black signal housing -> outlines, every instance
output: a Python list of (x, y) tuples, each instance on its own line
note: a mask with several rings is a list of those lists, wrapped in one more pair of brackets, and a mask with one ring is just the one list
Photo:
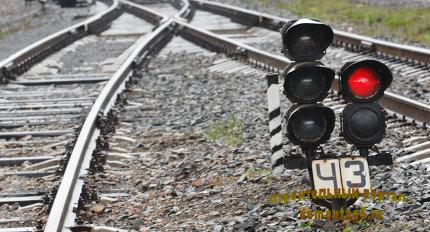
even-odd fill
[(290, 20), (281, 30), (283, 47), (282, 51), (287, 58), (296, 61), (307, 61), (320, 60), (325, 54), (326, 49), (333, 42), (333, 31), (329, 26), (315, 20), (308, 19)]
[(342, 114), (342, 128), (343, 136), (345, 140), (354, 145), (358, 147), (368, 147), (372, 146), (377, 143), (381, 142), (385, 134), (385, 113), (383, 109), (379, 104), (375, 103), (365, 103), (361, 104), (348, 104), (345, 108)]
[(67, 7), (75, 7), (77, 5), (78, 1), (79, 0), (59, 0), (58, 2), (59, 4), (62, 8)]
[(376, 102), (383, 96), (385, 91), (391, 83), (393, 78), (390, 70), (387, 66), (380, 62), (375, 60), (364, 60), (360, 61), (347, 63), (340, 69), (340, 92), (345, 100), (350, 102), (345, 108), (342, 113), (342, 133), (345, 140), (359, 148), (369, 148), (382, 141), (385, 134), (385, 110)]
[(293, 61), (285, 70), (283, 75), (284, 79), (284, 93), (291, 102), (295, 103), (288, 111), (286, 115), (287, 127), (286, 135), (292, 143), (300, 146), (309, 152), (328, 140), (334, 128), (335, 118), (334, 111), (320, 104), (327, 95), (335, 75), (333, 70), (323, 65), (319, 60), (323, 57), (328, 46), (332, 43), (333, 37), (333, 30), (328, 26), (315, 20), (307, 19), (301, 19), (297, 20), (292, 20), (285, 24), (281, 30), (282, 42), (283, 46), (282, 51), (286, 57)]
[(302, 147), (308, 147), (315, 148), (319, 145), (327, 141), (333, 131), (335, 123), (335, 115), (332, 109), (331, 109), (320, 104), (302, 105), (294, 104), (288, 111), (286, 115), (286, 119), (288, 123), (287, 128), (286, 135), (290, 141)]
[(308, 104), (320, 102), (327, 96), (334, 78), (335, 72), (331, 69), (325, 66), (320, 62), (305, 62), (301, 63), (295, 63), (289, 67), (287, 69), (284, 73), (284, 93), (291, 102), (296, 103)]

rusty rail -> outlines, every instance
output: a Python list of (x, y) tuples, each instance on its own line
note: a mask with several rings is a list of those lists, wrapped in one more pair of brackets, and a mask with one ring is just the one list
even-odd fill
[(74, 226), (76, 215), (72, 210), (78, 203), (84, 180), (78, 177), (86, 174), (90, 165), (92, 154), (97, 145), (97, 139), (99, 138), (101, 131), (97, 124), (99, 115), (107, 116), (109, 112), (114, 104), (118, 94), (122, 92), (125, 88), (125, 83), (128, 79), (133, 68), (139, 67), (140, 65), (152, 51), (156, 51), (173, 36), (173, 31), (174, 25), (172, 20), (168, 20), (161, 25), (153, 32), (148, 36), (140, 39), (136, 44), (136, 48), (105, 86), (96, 100), (89, 113), (80, 132), (64, 173), (54, 201), (46, 224), (45, 231), (49, 232), (60, 231), (65, 231), (66, 229)]

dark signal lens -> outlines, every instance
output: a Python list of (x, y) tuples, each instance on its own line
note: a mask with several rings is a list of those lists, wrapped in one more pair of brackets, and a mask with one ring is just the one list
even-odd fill
[(303, 63), (295, 64), (291, 67), (287, 68), (286, 74), (284, 74), (285, 79), (284, 86), (284, 92), (289, 100), (295, 103), (314, 103), (321, 102), (328, 94), (328, 92), (331, 87), (335, 74), (334, 70), (330, 69), (319, 62), (307, 62)]
[(303, 99), (306, 101), (311, 100), (317, 97), (323, 90), (322, 85), (323, 87), (323, 78), (315, 73), (316, 72), (310, 72), (312, 73), (308, 73), (303, 76), (299, 78), (291, 78), (290, 81), (289, 85), (295, 88), (294, 94), (295, 94), (297, 98)]
[(366, 67), (360, 67), (352, 71), (352, 72), (348, 80), (348, 86), (352, 93), (358, 97), (361, 98), (368, 98), (374, 96), (377, 92), (380, 86), (380, 81), (378, 76), (376, 72), (372, 68)]
[(352, 115), (350, 119), (350, 123), (353, 125), (351, 129), (354, 135), (355, 134), (358, 138), (362, 139), (365, 139), (374, 135), (378, 133), (381, 128), (381, 124), (380, 119), (374, 111), (367, 109), (361, 109), (359, 110), (358, 110)]
[(289, 46), (292, 51), (292, 53), (300, 55), (302, 57), (312, 57), (317, 56), (315, 55), (319, 53), (324, 49), (319, 48), (321, 47), (319, 40), (320, 41), (324, 40), (318, 34), (314, 34), (314, 32), (312, 31), (305, 31), (304, 28), (296, 28), (298, 29), (290, 33), (292, 37), (291, 41), (291, 45)]
[(343, 132), (345, 139), (349, 142), (358, 146), (370, 146), (381, 141), (385, 132), (385, 116), (382, 108), (379, 104), (375, 103), (371, 103), (369, 104), (365, 103), (363, 104), (350, 104), (346, 106), (342, 114)]
[(316, 147), (320, 144), (328, 140), (330, 136), (333, 131), (335, 122), (335, 115), (333, 111), (329, 108), (325, 107), (320, 104), (314, 104), (310, 105), (293, 105), (287, 113), (287, 136), (292, 143), (305, 147)]
[(304, 142), (314, 142), (319, 140), (324, 135), (325, 129), (327, 124), (324, 116), (316, 114), (310, 110), (302, 112), (297, 116), (292, 119), (292, 129), (295, 135), (299, 138)]
[(321, 23), (314, 20), (306, 19), (301, 19), (299, 20), (294, 20), (287, 22), (281, 30), (282, 39), (283, 43), (283, 52), (285, 56), (292, 60), (297, 61), (310, 61), (317, 60), (321, 59), (324, 55), (327, 48), (331, 43), (333, 39), (333, 32), (331, 28), (327, 25)]

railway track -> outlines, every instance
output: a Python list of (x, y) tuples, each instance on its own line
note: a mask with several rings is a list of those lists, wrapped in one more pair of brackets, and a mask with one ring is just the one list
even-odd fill
[[(180, 1), (171, 6), (160, 4), (142, 6), (126, 1), (110, 1), (111, 8), (93, 19), (58, 33), (18, 53), (1, 64), (3, 81), (9, 80), (9, 84), (2, 86), (3, 111), (1, 135), (4, 139), (0, 144), (2, 170), (7, 173), (2, 181), (13, 185), (3, 187), (1, 202), (8, 218), (0, 222), (3, 231), (31, 231), (37, 230), (62, 231), (69, 227), (71, 231), (116, 230), (95, 225), (103, 225), (133, 230), (174, 229), (178, 226), (173, 219), (188, 223), (186, 218), (198, 212), (199, 199), (214, 195), (221, 199), (220, 190), (214, 188), (188, 194), (186, 184), (192, 182), (193, 189), (202, 188), (199, 181), (206, 169), (218, 173), (209, 164), (221, 162), (222, 167), (229, 170), (225, 175), (214, 175), (221, 182), (231, 174), (234, 183), (244, 176), (231, 173), (240, 162), (234, 159), (231, 167), (221, 161), (236, 155), (244, 159), (252, 153), (246, 147), (263, 151), (268, 140), (266, 115), (264, 103), (264, 73), (282, 70), (290, 61), (278, 54), (261, 51), (257, 48), (271, 48), (277, 37), (266, 29), (275, 29), (284, 22), (280, 19), (204, 1)], [(428, 105), (389, 92), (380, 103), (393, 112), (388, 115), (387, 140), (379, 146), (390, 148), (398, 162), (427, 163), (430, 151), (428, 127), (430, 109)], [(382, 49), (375, 40), (371, 45), (362, 41), (357, 45), (353, 38), (346, 39), (341, 32), (337, 32), (336, 46), (327, 56), (352, 52), (346, 59), (360, 59), (365, 56), (382, 58), (408, 75), (427, 67), (427, 61), (421, 50), (401, 53), (406, 57), (422, 63), (402, 61), (401, 57), (389, 57), (395, 52)], [(207, 128), (209, 119), (223, 118), (230, 114), (240, 114), (248, 133), (257, 135), (245, 137), (245, 145), (234, 151), (212, 148), (200, 130)], [(78, 63), (65, 59), (64, 73), (47, 75), (66, 54), (68, 49), (76, 49), (84, 62)], [(158, 201), (174, 203), (176, 195), (195, 201), (191, 211), (176, 207), (154, 208)], [(344, 103), (334, 91), (324, 103), (337, 111), (342, 111)], [(212, 215), (207, 218), (199, 218), (198, 228), (212, 229), (217, 224), (201, 222), (225, 214), (210, 207)], [(334, 134), (331, 142), (341, 148), (333, 152), (348, 153), (349, 146)], [(244, 163), (261, 162), (257, 168), (268, 168), (267, 155), (261, 154)], [(106, 60), (93, 58), (95, 51), (103, 50), (102, 44), (113, 49), (105, 54)], [(171, 225), (162, 225), (156, 219), (167, 213), (172, 216)], [(141, 180), (145, 175), (165, 181), (154, 183)], [(284, 149), (293, 154), (297, 152), (288, 142)], [(266, 201), (264, 192), (252, 196), (261, 201)], [(229, 16), (240, 22), (247, 21), (247, 25), (232, 22), (224, 16)], [(274, 185), (281, 190), (291, 187), (283, 183)], [(200, 149), (207, 150), (202, 159), (196, 154)], [(89, 43), (100, 44), (92, 50), (84, 45)], [(169, 161), (182, 160), (177, 166), (169, 166)], [(124, 26), (141, 22), (139, 29)], [(257, 191), (262, 187), (257, 185), (245, 190)], [(101, 36), (83, 36), (102, 31)], [(206, 101), (214, 102), (212, 106), (204, 107)], [(219, 160), (207, 156), (215, 152)], [(225, 15), (221, 16), (200, 10), (206, 10)], [(198, 63), (198, 68), (192, 70), (192, 63)], [(371, 170), (379, 176), (383, 170)], [(150, 198), (160, 192), (161, 198)], [(230, 86), (243, 86), (239, 91)], [(25, 188), (30, 182), (33, 186), (30, 190)], [(219, 207), (227, 207), (214, 199)], [(257, 113), (253, 113), (255, 105), (259, 106)], [(107, 24), (112, 21), (112, 27), (107, 30)], [(240, 197), (250, 197), (244, 191)], [(177, 72), (182, 72), (180, 78), (176, 79)], [(303, 173), (294, 172), (299, 177), (303, 177)], [(141, 219), (139, 215), (145, 215), (149, 219)], [(150, 22), (157, 27), (153, 32)], [(237, 207), (238, 216), (243, 208)], [(130, 201), (134, 208), (127, 208)], [(231, 224), (243, 226), (243, 222)], [(68, 44), (70, 45), (48, 56)], [(134, 176), (143, 177), (135, 181)], [(185, 65), (175, 66), (183, 61)], [(176, 32), (181, 36), (173, 37)], [(176, 177), (169, 180), (169, 175)]]
[[(281, 38), (277, 30), (289, 20), (214, 2), (191, 0), (190, 6), (196, 8), (192, 14), (189, 23), (236, 42), (237, 48), (247, 55), (246, 45), (267, 50), (280, 56), (281, 47), (279, 42)], [(398, 76), (394, 76), (393, 88), (404, 89), (405, 82), (425, 83), (429, 75), (428, 68), (429, 62), (428, 58), (430, 50), (400, 45), (335, 30), (334, 47), (328, 50), (324, 62), (336, 69), (346, 62), (364, 59), (378, 59), (385, 63)], [(387, 93), (381, 101), (382, 105), (392, 111), (392, 117), (397, 119), (399, 112), (402, 120), (409, 118), (415, 124), (415, 120), (422, 121), (424, 129), (429, 121), (429, 106), (425, 104), (430, 99), (425, 93), (419, 101), (407, 100), (403, 97), (394, 93)], [(279, 71), (286, 66), (288, 60), (274, 56), (272, 61), (250, 57), (246, 58), (252, 62), (256, 62), (273, 71)], [(397, 161), (410, 161), (416, 157), (426, 157), (428, 153), (428, 139), (422, 139), (423, 135), (415, 141), (424, 141), (409, 151), (417, 151), (417, 147), (420, 152)], [(242, 65), (235, 65), (228, 62), (219, 64), (219, 68), (228, 68), (234, 70)], [(429, 85), (425, 84), (419, 87), (425, 92)], [(412, 111), (422, 116), (406, 114), (406, 111)], [(335, 92), (338, 88), (336, 82), (332, 88)], [(229, 47), (231, 51), (235, 49), (234, 45)], [(266, 29), (277, 31), (272, 32)]]
[[(328, 50), (325, 59), (323, 59), (324, 63), (336, 69), (346, 62), (353, 60), (374, 58), (384, 62), (393, 72), (395, 76), (391, 92), (429, 104), (429, 96), (427, 90), (429, 85), (430, 75), (428, 71), (429, 58), (429, 50), (415, 47), (400, 45), (350, 33), (334, 30), (334, 43)], [(190, 3), (192, 7), (196, 8), (196, 12), (191, 23), (195, 22), (195, 24), (231, 38), (237, 38), (243, 42), (263, 49), (271, 52), (280, 54), (281, 46), (277, 41), (280, 41), (280, 34), (278, 31), (289, 19), (277, 17), (254, 11), (230, 6), (224, 4), (208, 1), (192, 0)], [(220, 30), (216, 28), (225, 23), (231, 26), (226, 30)], [(410, 86), (413, 91), (408, 91), (397, 86)], [(230, 19), (237, 23), (231, 23)]]
[[(205, 10), (215, 12), (222, 15), (216, 15), (205, 12), (194, 11), (191, 15), (190, 24), (182, 30), (194, 35), (194, 37), (184, 33), (183, 36), (209, 47), (209, 49), (215, 50), (219, 50), (245, 57), (245, 61), (261, 66), (271, 71), (280, 71), (289, 63), (288, 59), (275, 55), (265, 53), (251, 46), (267, 48), (268, 44), (274, 46), (279, 46), (271, 42), (267, 43), (267, 38), (277, 38), (278, 44), (281, 39), (279, 35), (273, 37), (273, 33), (268, 32), (265, 28), (273, 29), (277, 29), (287, 21), (286, 18), (282, 21), (278, 18), (251, 11), (240, 9), (222, 4), (204, 1), (190, 1), (191, 5)], [(361, 51), (356, 40), (361, 39), (361, 45), (372, 42), (378, 50), (373, 55), (364, 56), (360, 53), (346, 55), (347, 59), (342, 59), (343, 62), (368, 58), (376, 58), (381, 59), (381, 56), (392, 57), (391, 60), (397, 64), (392, 67), (390, 62), (386, 64), (395, 71), (400, 67), (415, 80), (414, 72), (411, 72), (411, 68), (405, 68), (413, 59), (426, 72), (421, 75), (430, 75), (427, 70), (427, 61), (424, 57), (428, 50), (405, 46), (401, 46), (385, 42), (336, 31), (335, 44)], [(384, 107), (392, 111), (391, 117), (395, 118), (400, 117), (404, 122), (408, 118), (411, 124), (417, 124), (416, 120), (423, 124), (418, 126), (425, 129), (430, 117), (430, 109), (428, 105), (391, 93), (387, 93), (380, 102)], [(420, 152), (399, 160), (400, 161), (410, 160), (420, 157), (426, 157), (428, 153), (428, 139), (423, 139), (422, 134), (414, 141), (422, 141), (413, 149), (407, 151), (417, 151), (417, 147)], [(246, 17), (263, 17), (264, 23), (254, 25), (264, 26), (266, 28), (252, 27), (250, 28), (243, 24), (233, 22), (228, 18), (221, 16), (226, 15), (235, 21), (242, 22), (254, 22), (255, 19), (246, 21)], [(244, 68), (243, 65), (237, 62), (226, 61), (219, 64), (217, 68), (222, 69), (227, 68), (233, 70)], [(168, 9), (170, 13), (172, 9), (165, 5), (154, 5), (154, 10), (163, 9)], [(405, 63), (401, 61), (404, 57), (394, 58), (394, 54), (407, 54)], [(389, 49), (393, 47), (398, 47), (404, 50), (395, 52)], [(345, 57), (345, 54), (333, 53), (328, 55), (339, 56)], [(403, 86), (405, 85), (393, 82), (393, 86)], [(333, 90), (337, 90), (337, 82), (334, 83)], [(202, 35), (205, 28), (207, 35)], [(280, 51), (280, 46), (275, 50)], [(340, 67), (339, 63), (336, 67)]]
[[(10, 79), (7, 85), (1, 86), (2, 99), (1, 108), (1, 128), (0, 136), (2, 140), (1, 158), (2, 174), (2, 205), (6, 207), (2, 216), (2, 231), (10, 231), (12, 227), (17, 231), (37, 230), (43, 228), (51, 211), (56, 208), (54, 199), (61, 181), (68, 181), (62, 175), (69, 176), (66, 168), (70, 161), (78, 135), (100, 92), (112, 77), (125, 78), (128, 70), (117, 71), (143, 41), (138, 38), (152, 31), (153, 25), (129, 14), (123, 14), (117, 2), (113, 0), (109, 9), (85, 22), (64, 30), (39, 42), (34, 46), (24, 49), (3, 63), (5, 77)], [(89, 35), (88, 29), (101, 34), (99, 36)], [(96, 21), (110, 14), (115, 11), (115, 14), (102, 21)], [(8, 213), (8, 206), (21, 208)], [(43, 59), (44, 60), (31, 68), (31, 64)], [(127, 25), (140, 26), (139, 31)], [(106, 8), (100, 5), (93, 10)], [(60, 50), (52, 55), (47, 55), (56, 50)], [(106, 30), (112, 20), (112, 26)], [(75, 36), (69, 38), (70, 33)], [(99, 118), (104, 116), (95, 114)], [(62, 41), (65, 36), (67, 41)], [(66, 44), (70, 44), (61, 50)]]

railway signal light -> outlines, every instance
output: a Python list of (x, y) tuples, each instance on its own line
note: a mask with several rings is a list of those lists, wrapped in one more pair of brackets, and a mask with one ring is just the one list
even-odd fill
[(349, 102), (358, 103), (358, 102), (365, 103), (374, 102), (380, 99), (385, 91), (391, 83), (393, 78), (391, 72), (387, 66), (375, 60), (362, 60), (364, 61), (350, 62), (344, 65), (341, 69), (340, 77), (341, 79), (341, 87), (340, 91), (344, 99)]
[(291, 102), (296, 103), (304, 103), (302, 104), (320, 102), (328, 95), (328, 91), (330, 90), (332, 81), (333, 81), (335, 74), (333, 70), (325, 66), (319, 62), (306, 62), (295, 64), (289, 68), (287, 73), (284, 75), (285, 79), (284, 86), (284, 93)]
[(342, 113), (342, 133), (344, 137), (349, 143), (353, 144), (359, 148), (368, 148), (381, 141), (385, 133), (385, 113), (383, 109), (377, 102), (383, 96), (384, 92), (389, 86), (392, 81), (392, 74), (388, 67), (381, 63), (375, 60), (365, 60), (356, 62), (349, 62), (342, 67), (340, 73), (340, 92), (345, 100), (351, 103), (345, 107)]
[(333, 130), (335, 122), (335, 115), (333, 111), (329, 108), (325, 107), (321, 104), (314, 104), (310, 105), (295, 105), (289, 109), (286, 116), (288, 124), (287, 127), (287, 137), (294, 143), (303, 147), (309, 147), (313, 148), (317, 146), (322, 143), (326, 142), (329, 138)]
[(306, 19), (289, 21), (281, 30), (283, 45), (283, 54), (293, 61), (286, 69), (284, 73), (284, 93), (289, 100), (294, 104), (288, 111), (286, 115), (287, 125), (286, 135), (290, 141), (308, 151), (312, 150), (328, 140), (334, 128), (335, 120), (335, 115), (333, 111), (320, 103), (327, 96), (335, 75), (333, 70), (325, 66), (319, 61), (324, 55), (327, 48), (331, 43), (333, 39), (333, 33), (330, 27), (317, 21)]
[(59, 0), (58, 2), (61, 7), (73, 7), (77, 5), (78, 0)]
[(327, 25), (314, 20), (307, 19), (291, 20), (281, 29), (283, 47), (282, 51), (287, 58), (296, 61), (306, 61), (319, 60), (325, 55), (325, 51), (332, 42), (333, 38), (333, 30)]
[(375, 103), (364, 103), (360, 104), (350, 104), (346, 106), (342, 114), (342, 126), (344, 137), (347, 141), (358, 146), (368, 146), (372, 145), (381, 141), (385, 133), (385, 117), (383, 109), (379, 104)]
[[(376, 101), (380, 99), (392, 81), (392, 76), (390, 70), (380, 62), (372, 60), (346, 63), (340, 71), (340, 93), (349, 103), (342, 112), (341, 119), (341, 129), (346, 140), (356, 146), (364, 157), (345, 157), (333, 158), (324, 154), (323, 148), (317, 149), (321, 144), (326, 143), (335, 127), (335, 114), (333, 110), (323, 105), (322, 101), (326, 98), (333, 82), (335, 74), (333, 70), (323, 65), (320, 61), (333, 39), (333, 32), (330, 27), (315, 20), (302, 19), (288, 22), (281, 30), (283, 48), (281, 52), (292, 61), (286, 68), (282, 75), (284, 79), (284, 94), (293, 104), (285, 115), (286, 123), (286, 135), (290, 142), (300, 146), (305, 156), (297, 155), (284, 156), (282, 148), (282, 121), (280, 108), (279, 81), (277, 74), (267, 74), (268, 86), (267, 94), (268, 98), (270, 141), (272, 153), (272, 166), (274, 173), (282, 173), (284, 169), (308, 169), (310, 175), (312, 188), (316, 190), (328, 189), (332, 192), (341, 189), (358, 188), (360, 192), (370, 188), (370, 177), (367, 165), (388, 165), (392, 163), (392, 156), (386, 153), (381, 153), (377, 156), (367, 156), (369, 148), (381, 141), (385, 133), (385, 113), (383, 109)], [(335, 198), (330, 200), (322, 199), (312, 199), (317, 204), (337, 209), (351, 205), (356, 200)]]

